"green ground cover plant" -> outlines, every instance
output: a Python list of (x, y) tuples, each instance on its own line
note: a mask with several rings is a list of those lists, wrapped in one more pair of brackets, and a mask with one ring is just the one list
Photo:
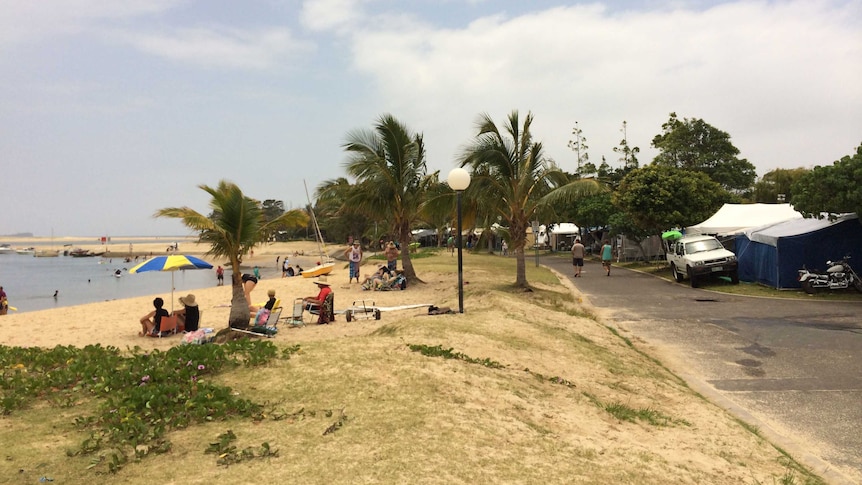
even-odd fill
[[(196, 423), (226, 419), (233, 416), (259, 418), (262, 405), (234, 396), (229, 387), (213, 383), (210, 377), (241, 365), (255, 367), (263, 365), (278, 357), (287, 357), (298, 348), (286, 348), (281, 351), (269, 341), (243, 339), (220, 345), (181, 345), (164, 352), (158, 351), (146, 352), (137, 347), (125, 353), (114, 347), (92, 345), (79, 349), (62, 345), (51, 349), (0, 346), (0, 393), (0, 409), (5, 416), (33, 405), (37, 399), (45, 399), (62, 408), (71, 408), (88, 401), (96, 402), (95, 413), (76, 416), (73, 424), (87, 436), (66, 454), (94, 456), (90, 469), (104, 462), (111, 473), (116, 473), (132, 456), (136, 459), (169, 451), (172, 446), (165, 436), (169, 430), (186, 428)], [(106, 449), (109, 453), (100, 455)]]

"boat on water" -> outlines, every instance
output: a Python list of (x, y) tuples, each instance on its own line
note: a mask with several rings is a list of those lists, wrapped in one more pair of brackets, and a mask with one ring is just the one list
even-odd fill
[(33, 255), (35, 257), (58, 257), (59, 255), (59, 250), (47, 249), (42, 249), (44, 250), (39, 250), (34, 252)]
[(76, 248), (69, 251), (68, 254), (69, 256), (78, 258), (81, 257), (94, 257), (98, 255), (96, 253), (86, 249)]
[(11, 254), (15, 252), (15, 251), (11, 246), (11, 245), (3, 243), (4, 244), (0, 244), (0, 254)]
[(335, 264), (329, 256), (325, 252), (325, 247), (318, 223), (315, 217), (305, 181), (303, 181), (305, 188), (306, 194), (309, 204), (309, 210), (313, 224), (315, 228), (315, 233), (321, 260), (320, 264), (312, 268), (303, 270), (302, 275), (305, 278), (311, 278), (329, 274), (334, 268)]
[(16, 253), (22, 255), (34, 255), (35, 253), (35, 248), (33, 247), (29, 247), (27, 248), (19, 248), (15, 250)]

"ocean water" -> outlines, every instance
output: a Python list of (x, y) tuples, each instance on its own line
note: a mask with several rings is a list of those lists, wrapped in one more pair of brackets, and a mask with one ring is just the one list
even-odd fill
[[(183, 270), (172, 272), (147, 272), (131, 274), (127, 270), (137, 264), (134, 260), (128, 264), (118, 258), (109, 259), (97, 257), (75, 258), (61, 255), (57, 257), (41, 258), (13, 253), (0, 255), (0, 283), (7, 295), (9, 304), (17, 308), (18, 313), (149, 295), (161, 296), (167, 300), (171, 294), (171, 282), (173, 273), (174, 299), (192, 290), (216, 285), (215, 270)], [(230, 270), (226, 270), (225, 278), (229, 285)], [(114, 273), (119, 269), (121, 276), (115, 278)], [(55, 290), (59, 295), (54, 298)]]

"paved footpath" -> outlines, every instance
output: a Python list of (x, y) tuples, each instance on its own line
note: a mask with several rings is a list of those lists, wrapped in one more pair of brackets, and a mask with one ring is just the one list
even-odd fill
[(764, 435), (810, 467), (832, 485), (862, 484), (862, 303), (756, 298), (729, 295), (690, 287), (635, 271), (613, 268), (610, 277), (606, 276), (599, 262), (587, 261), (581, 277), (574, 278), (570, 258), (546, 255), (540, 262), (566, 275), (591, 304), (610, 316), (605, 323), (617, 327), (634, 342), (643, 341), (655, 349), (654, 355), (697, 390), (747, 422), (758, 427)]

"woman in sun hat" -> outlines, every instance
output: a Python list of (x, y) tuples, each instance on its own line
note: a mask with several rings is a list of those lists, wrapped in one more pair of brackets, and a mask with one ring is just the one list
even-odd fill
[(192, 332), (198, 330), (200, 319), (200, 311), (194, 295), (193, 294), (189, 294), (179, 298), (179, 302), (183, 305), (182, 309), (175, 310), (174, 313), (178, 318), (178, 328), (182, 328), (186, 332)]
[(324, 306), (327, 298), (332, 292), (326, 276), (324, 275), (317, 278), (315, 282), (319, 289), (320, 290), (317, 296), (310, 296), (303, 298), (306, 310), (311, 311), (315, 311), (319, 313), (319, 318), (318, 323), (328, 323), (333, 320), (334, 320), (331, 307), (326, 312)]

